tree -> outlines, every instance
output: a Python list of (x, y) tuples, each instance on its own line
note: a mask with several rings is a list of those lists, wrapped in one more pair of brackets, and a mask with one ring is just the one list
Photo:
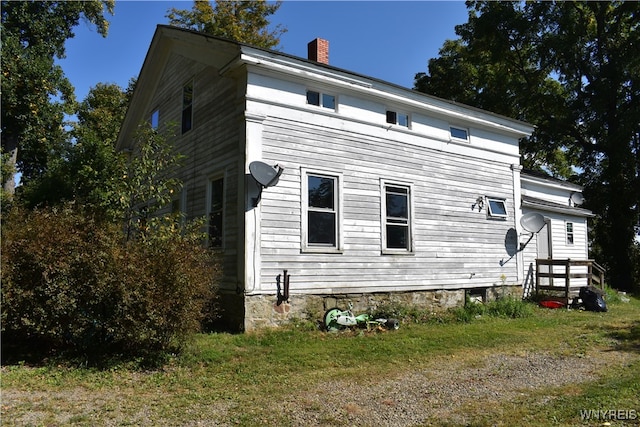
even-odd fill
[(634, 274), (634, 227), (638, 222), (640, 201), (640, 57), (637, 52), (640, 41), (640, 4), (635, 2), (478, 2), (467, 2), (470, 17), (467, 23), (456, 27), (457, 40), (445, 42), (439, 57), (429, 61), (429, 73), (416, 74), (415, 86), (418, 90), (527, 121), (537, 126), (533, 136), (521, 143), (524, 167), (546, 171), (561, 178), (575, 175), (585, 185), (588, 207), (596, 213), (594, 249), (603, 255), (611, 286), (628, 291), (640, 281)]
[(73, 143), (66, 145), (58, 157), (49, 158), (46, 170), (37, 177), (33, 178), (21, 187), (20, 199), (29, 207), (53, 206), (67, 201), (74, 201), (92, 212), (114, 220), (122, 219), (121, 213), (117, 208), (119, 196), (122, 190), (125, 166), (123, 154), (116, 151), (115, 143), (129, 100), (133, 83), (126, 92), (114, 84), (99, 84), (91, 89), (77, 110), (77, 120), (69, 134), (73, 139)]
[(208, 1), (195, 0), (191, 10), (181, 10), (172, 8), (167, 15), (171, 25), (194, 30), (248, 44), (269, 49), (274, 48), (280, 43), (280, 37), (286, 30), (277, 25), (273, 30), (269, 30), (269, 16), (274, 14), (280, 8), (281, 0), (270, 4), (263, 0), (242, 1), (238, 0), (215, 0), (215, 7)]
[(118, 200), (118, 207), (123, 216), (127, 239), (131, 238), (140, 232), (140, 236), (144, 238), (148, 230), (162, 233), (162, 218), (155, 214), (170, 204), (174, 194), (182, 187), (182, 182), (175, 177), (175, 169), (183, 162), (184, 156), (175, 152), (168, 140), (172, 135), (175, 125), (170, 125), (166, 136), (157, 132), (146, 122), (139, 126), (135, 136), (135, 150), (131, 155), (123, 177), (123, 187)]
[[(214, 253), (205, 246), (204, 220), (179, 221), (167, 208), (180, 184), (172, 170), (182, 158), (161, 134), (152, 129), (149, 123), (142, 123), (136, 135), (136, 147), (129, 162), (121, 161), (113, 146), (123, 95), (117, 86), (99, 85), (90, 94), (81, 109), (78, 135), (81, 139), (70, 154), (71, 161), (49, 171), (50, 183), (58, 181), (69, 184), (69, 194), (42, 207), (28, 210), (18, 206), (11, 210), (2, 226), (2, 278), (2, 332), (8, 334), (10, 342), (74, 356), (83, 355), (93, 358), (121, 354), (127, 356), (147, 356), (179, 349), (189, 335), (200, 330), (204, 322), (210, 323), (216, 316), (215, 289), (220, 269)], [(35, 188), (32, 182), (25, 190)], [(93, 170), (104, 165), (105, 170)]]
[[(49, 159), (58, 157), (69, 141), (63, 125), (64, 115), (73, 113), (75, 100), (72, 86), (60, 67), (54, 63), (55, 58), (64, 58), (64, 42), (75, 35), (72, 30), (82, 18), (95, 25), (100, 35), (107, 36), (108, 22), (103, 15), (105, 11), (113, 15), (115, 0), (93, 0), (79, 2), (20, 1), (1, 1), (2, 66), (2, 134), (1, 138), (2, 150), (9, 157), (4, 165), (11, 169), (16, 164), (24, 182), (39, 176), (46, 170)], [(7, 192), (13, 193), (14, 175), (3, 176), (3, 186)]]
[(78, 120), (72, 132), (76, 142), (67, 156), (70, 173), (69, 182), (72, 186), (72, 199), (103, 213), (107, 218), (120, 219), (114, 203), (123, 185), (124, 158), (122, 153), (116, 152), (115, 143), (132, 93), (133, 81), (125, 92), (118, 85), (100, 83), (93, 87), (78, 109)]

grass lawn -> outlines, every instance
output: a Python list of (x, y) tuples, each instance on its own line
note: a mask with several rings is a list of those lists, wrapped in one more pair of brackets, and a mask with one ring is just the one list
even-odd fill
[[(631, 302), (611, 302), (607, 313), (535, 308), (531, 317), (513, 319), (483, 316), (468, 323), (453, 322), (403, 323), (398, 331), (345, 331), (330, 333), (319, 331), (306, 322), (288, 328), (236, 335), (226, 334), (197, 335), (185, 353), (171, 359), (162, 369), (147, 371), (121, 365), (102, 370), (54, 365), (41, 366), (11, 365), (2, 367), (2, 426), (190, 425), (291, 426), (301, 425), (293, 412), (321, 413), (325, 402), (339, 407), (333, 415), (315, 419), (315, 425), (360, 425), (350, 415), (363, 417), (362, 408), (334, 398), (334, 387), (357, 384), (353, 390), (392, 387), (393, 381), (418, 372), (425, 378), (447, 367), (453, 372), (482, 368), (485, 373), (488, 358), (496, 354), (520, 358), (530, 354), (544, 355), (554, 361), (597, 361), (599, 368), (588, 380), (517, 390), (506, 399), (477, 400), (465, 398), (465, 388), (461, 389), (460, 404), (448, 413), (431, 414), (410, 425), (502, 425), (506, 426), (541, 425), (640, 425), (640, 300), (631, 297)], [(374, 406), (393, 406), (396, 398), (378, 399)], [(619, 411), (600, 415), (598, 420), (584, 411)], [(509, 378), (509, 374), (491, 371), (498, 382)], [(551, 368), (545, 375), (560, 374)]]

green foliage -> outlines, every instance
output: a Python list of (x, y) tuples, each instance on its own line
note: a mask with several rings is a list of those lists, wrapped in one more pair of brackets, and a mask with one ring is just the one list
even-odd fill
[(425, 323), (452, 323), (461, 322), (468, 323), (485, 316), (489, 317), (512, 318), (521, 318), (533, 316), (534, 310), (534, 305), (526, 301), (511, 297), (503, 297), (487, 303), (475, 303), (468, 298), (464, 306), (436, 312), (411, 306), (395, 303), (383, 304), (370, 313), (375, 318), (392, 318), (399, 319), (403, 324), (410, 323), (420, 324)]
[(451, 310), (453, 315), (456, 320), (467, 323), (483, 316), (502, 318), (510, 318), (510, 319), (531, 317), (534, 313), (534, 305), (521, 299), (510, 297), (505, 297), (483, 304), (467, 300), (465, 306)]
[[(116, 202), (117, 207), (123, 215), (127, 238), (131, 238), (138, 232), (147, 233), (153, 225), (152, 219), (158, 211), (166, 207), (171, 201), (174, 194), (181, 188), (182, 184), (173, 173), (183, 160), (184, 156), (174, 152), (173, 148), (164, 135), (157, 132), (150, 127), (148, 123), (144, 123), (139, 126), (134, 143), (135, 151), (131, 153), (125, 174), (122, 178), (123, 187)], [(167, 132), (172, 133), (171, 129)]]
[(1, 11), (2, 15), (2, 49), (1, 53), (2, 67), (2, 146), (6, 153), (12, 153), (12, 159), (16, 159), (23, 183), (38, 177), (46, 171), (50, 159), (58, 157), (70, 140), (63, 126), (64, 114), (73, 114), (75, 107), (75, 99), (72, 86), (60, 67), (55, 64), (55, 58), (64, 58), (64, 42), (74, 35), (72, 29), (83, 19), (95, 25), (101, 35), (106, 36), (109, 27), (103, 13), (113, 13), (115, 2), (111, 0), (93, 0), (80, 2), (2, 1)]
[[(0, 148), (0, 170), (2, 183), (12, 180), (15, 172), (15, 168), (13, 163), (11, 160), (11, 155)], [(0, 219), (8, 212), (13, 201), (13, 194), (7, 190), (4, 187), (0, 187)]]
[(4, 224), (2, 244), (2, 328), (5, 348), (8, 342), (25, 344), (36, 348), (95, 359), (120, 354), (128, 356), (146, 356), (180, 349), (190, 335), (200, 330), (200, 323), (206, 315), (214, 315), (205, 311), (214, 302), (217, 267), (214, 255), (201, 244), (200, 236), (192, 229), (183, 229), (174, 224), (172, 231), (126, 242), (121, 227), (89, 215), (77, 206), (70, 204), (58, 208), (29, 211), (16, 210)]
[(610, 281), (615, 288), (625, 290), (639, 289), (640, 283), (637, 266), (640, 262), (634, 243), (634, 226), (639, 222), (640, 190), (640, 85), (637, 47), (640, 43), (638, 24), (640, 4), (636, 2), (513, 2), (469, 1), (469, 22), (456, 27), (457, 40), (445, 42), (439, 57), (429, 61), (429, 73), (416, 74), (415, 86), (418, 90), (529, 122), (536, 126), (534, 134), (520, 143), (524, 167), (551, 172), (555, 176), (578, 179), (585, 185), (586, 207), (596, 212), (593, 248), (599, 260), (607, 269)]
[(268, 17), (276, 12), (281, 5), (281, 1), (269, 2), (262, 0), (241, 1), (215, 0), (215, 7), (208, 1), (194, 1), (192, 10), (181, 10), (172, 8), (167, 15), (171, 25), (203, 32), (212, 35), (268, 49), (275, 48), (280, 42), (280, 36), (287, 30), (278, 25), (272, 30), (268, 29), (270, 22)]
[(78, 121), (71, 132), (75, 144), (67, 146), (59, 157), (52, 158), (48, 161), (46, 171), (38, 177), (21, 186), (19, 196), (27, 207), (51, 206), (68, 201), (73, 201), (94, 212), (114, 220), (120, 220), (124, 214), (116, 208), (123, 189), (122, 178), (125, 174), (125, 157), (116, 151), (114, 144), (126, 110), (129, 95), (115, 84), (99, 84), (92, 88), (78, 110)]

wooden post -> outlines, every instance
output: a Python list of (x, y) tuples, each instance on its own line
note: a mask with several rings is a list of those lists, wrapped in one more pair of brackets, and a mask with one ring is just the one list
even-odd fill
[(569, 259), (568, 258), (565, 264), (565, 296), (567, 304), (569, 303), (570, 291), (570, 274), (571, 260)]
[(540, 265), (539, 261), (541, 260), (536, 259), (536, 269), (535, 288), (535, 293), (537, 299), (539, 295), (540, 275)]

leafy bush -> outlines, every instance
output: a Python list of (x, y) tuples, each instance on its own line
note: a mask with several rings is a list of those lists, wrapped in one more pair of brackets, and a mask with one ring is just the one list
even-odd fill
[(3, 348), (8, 342), (36, 345), (43, 349), (88, 357), (116, 355), (145, 356), (179, 349), (191, 333), (198, 331), (206, 310), (214, 299), (218, 267), (212, 253), (199, 243), (196, 235), (176, 228), (174, 232), (147, 234), (144, 239), (125, 240), (122, 227), (95, 219), (70, 204), (61, 207), (27, 212), (15, 210), (3, 225), (2, 254), (2, 314)]

